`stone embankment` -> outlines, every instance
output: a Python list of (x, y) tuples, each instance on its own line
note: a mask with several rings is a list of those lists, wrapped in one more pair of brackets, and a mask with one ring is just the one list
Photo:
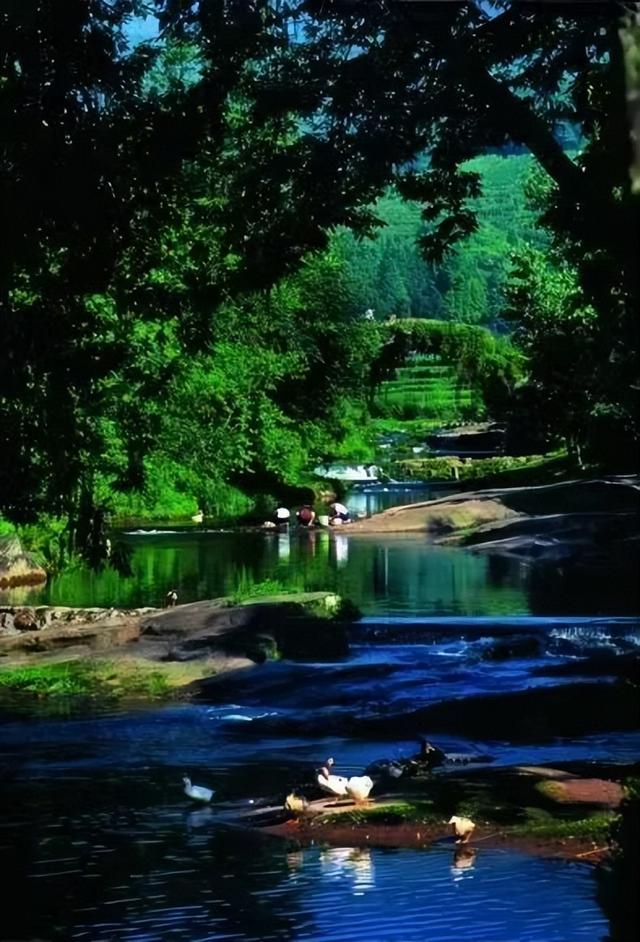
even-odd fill
[(347, 648), (346, 628), (340, 617), (341, 600), (333, 593), (317, 592), (269, 597), (236, 604), (225, 598), (201, 601), (164, 610), (146, 608), (129, 610), (92, 608), (78, 609), (58, 607), (0, 607), (0, 664), (30, 663), (50, 659), (52, 655), (131, 657), (156, 662), (214, 661), (218, 671), (261, 662), (272, 657), (335, 657), (345, 653)]

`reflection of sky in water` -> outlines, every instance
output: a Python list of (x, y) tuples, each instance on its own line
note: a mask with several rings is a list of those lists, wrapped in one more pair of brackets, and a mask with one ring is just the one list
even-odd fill
[(289, 559), (291, 552), (290, 536), (288, 532), (277, 535), (277, 542), (278, 556), (281, 561), (285, 561)]
[(334, 536), (334, 552), (336, 565), (341, 568), (347, 565), (349, 556), (349, 538), (345, 535), (336, 533)]
[(446, 484), (433, 484), (420, 487), (415, 486), (389, 485), (358, 485), (349, 492), (347, 499), (348, 508), (353, 513), (359, 516), (368, 516), (395, 506), (408, 504), (442, 498), (454, 493), (457, 489)]

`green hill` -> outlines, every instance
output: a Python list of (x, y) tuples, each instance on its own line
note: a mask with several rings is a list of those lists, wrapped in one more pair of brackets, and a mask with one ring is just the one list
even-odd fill
[(415, 241), (426, 230), (418, 203), (404, 201), (395, 190), (390, 190), (376, 204), (375, 209), (384, 226), (373, 240), (358, 240), (348, 231), (342, 230), (333, 237), (345, 257), (349, 280), (354, 290), (357, 310), (372, 308), (380, 319), (390, 315), (435, 318), (495, 327), (500, 323), (503, 301), (503, 288), (511, 252), (524, 243), (540, 246), (546, 241), (544, 234), (536, 225), (536, 213), (526, 206), (525, 182), (534, 165), (533, 159), (525, 155), (502, 156), (487, 155), (468, 162), (467, 169), (481, 174), (483, 191), (475, 201), (479, 224), (478, 230), (463, 242), (438, 266), (424, 262)]

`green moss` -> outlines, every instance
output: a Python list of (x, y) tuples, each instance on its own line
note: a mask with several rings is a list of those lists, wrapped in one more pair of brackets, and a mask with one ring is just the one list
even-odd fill
[(286, 595), (296, 591), (278, 580), (272, 579), (256, 581), (248, 570), (243, 567), (239, 572), (235, 587), (229, 595), (230, 604), (236, 605), (246, 603), (250, 601), (261, 600), (269, 596)]
[(7, 520), (0, 514), (0, 537), (14, 535), (16, 532), (16, 528), (11, 522)]
[(61, 663), (4, 669), (0, 670), (0, 688), (4, 691), (10, 691), (38, 697), (49, 696), (85, 696), (92, 695), (96, 689), (97, 673), (95, 666), (84, 662), (66, 662)]
[(317, 823), (324, 825), (358, 825), (368, 823), (387, 825), (395, 825), (403, 823), (424, 823), (442, 821), (442, 815), (435, 811), (433, 802), (425, 800), (413, 801), (399, 800), (395, 802), (377, 806), (373, 805), (333, 814), (323, 815), (317, 819)]
[(562, 783), (552, 780), (543, 780), (535, 784), (535, 789), (546, 798), (556, 802), (564, 800), (564, 791)]
[(529, 820), (524, 823), (510, 828), (509, 832), (515, 835), (551, 838), (585, 838), (597, 840), (603, 840), (607, 838), (612, 823), (616, 820), (617, 816), (614, 812), (599, 812), (581, 819), (554, 818), (550, 815), (546, 816), (539, 809), (535, 809), (535, 814), (529, 814)]

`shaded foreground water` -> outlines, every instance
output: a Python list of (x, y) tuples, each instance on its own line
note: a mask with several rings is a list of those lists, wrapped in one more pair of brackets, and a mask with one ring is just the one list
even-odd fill
[[(496, 766), (581, 761), (629, 764), (640, 759), (640, 734), (624, 714), (571, 711), (581, 696), (617, 690), (613, 666), (639, 647), (638, 621), (619, 617), (634, 605), (602, 577), (575, 593), (559, 572), (556, 583), (535, 566), (426, 546), (422, 539), (351, 540), (343, 534), (187, 533), (123, 535), (133, 550), (131, 578), (105, 573), (53, 583), (50, 599), (73, 604), (153, 604), (169, 585), (178, 586), (182, 600), (221, 594), (242, 579), (280, 578), (312, 588), (338, 587), (370, 614), (352, 629), (349, 657), (330, 663), (272, 663), (222, 679), (207, 691), (206, 702), (95, 713), (51, 711), (28, 716), (5, 704), (0, 739), (0, 799), (4, 810), (0, 840), (4, 891), (2, 939), (85, 940), (92, 942), (304, 939), (379, 942), (482, 940), (489, 942), (571, 942), (605, 939), (608, 924), (597, 903), (593, 869), (585, 863), (543, 859), (477, 844), (474, 852), (458, 856), (449, 840), (418, 850), (298, 846), (231, 827), (228, 818), (261, 802), (280, 801), (331, 753), (343, 774), (356, 772), (377, 758), (412, 755), (421, 733), (446, 750), (491, 756)], [(541, 712), (545, 696), (566, 693), (567, 710), (552, 705), (550, 722), (514, 722), (513, 700), (529, 689)], [(182, 773), (217, 790), (211, 807), (193, 807), (181, 792)], [(485, 715), (473, 704), (494, 703), (493, 712)], [(603, 662), (597, 672), (587, 668), (594, 654)]]
[[(6, 874), (10, 874), (5, 890), (28, 893), (29, 905), (19, 911), (10, 903), (3, 914), (3, 938), (85, 939), (91, 942), (181, 940), (328, 940), (468, 940), (494, 942), (521, 940), (601, 940), (607, 925), (593, 898), (592, 877), (588, 865), (531, 858), (514, 852), (487, 849), (462, 856), (446, 843), (423, 851), (317, 847), (300, 849), (212, 824), (210, 809), (187, 810), (180, 803), (104, 809), (104, 797), (92, 806), (79, 779), (75, 799), (68, 798), (55, 820), (27, 811), (37, 848), (19, 847)], [(144, 778), (128, 784), (144, 788)]]
[[(99, 713), (43, 713), (36, 719), (5, 708), (0, 747), (0, 798), (4, 810), (0, 846), (5, 896), (2, 939), (160, 942), (166, 940), (270, 939), (459, 940), (558, 942), (605, 939), (608, 925), (597, 903), (593, 869), (585, 863), (543, 859), (477, 844), (474, 853), (458, 857), (450, 840), (420, 850), (302, 847), (230, 827), (229, 819), (263, 801), (281, 802), (293, 784), (306, 780), (329, 753), (335, 756), (341, 773), (355, 772), (377, 758), (412, 755), (420, 731), (444, 749), (492, 756), (496, 765), (577, 760), (629, 763), (640, 757), (640, 733), (630, 728), (503, 736), (489, 725), (482, 737), (444, 719), (436, 729), (407, 719), (418, 709), (450, 704), (455, 718), (460, 697), (506, 696), (532, 687), (544, 691), (569, 683), (571, 692), (594, 680), (575, 671), (568, 677), (557, 676), (558, 667), (579, 667), (590, 652), (608, 650), (614, 659), (639, 646), (640, 631), (632, 619), (428, 618), (388, 616), (367, 618), (353, 629), (351, 655), (335, 663), (272, 663), (221, 679), (202, 702)], [(195, 807), (182, 795), (182, 773), (217, 790), (211, 806)], [(493, 646), (515, 636), (540, 640), (527, 653), (498, 660), (487, 657)]]

